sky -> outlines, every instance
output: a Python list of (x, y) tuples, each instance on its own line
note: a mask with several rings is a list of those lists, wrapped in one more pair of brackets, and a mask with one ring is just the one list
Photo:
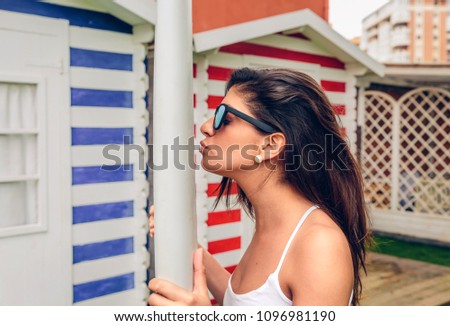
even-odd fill
[(329, 0), (329, 21), (334, 29), (348, 39), (361, 35), (361, 22), (365, 17), (388, 2), (390, 0)]

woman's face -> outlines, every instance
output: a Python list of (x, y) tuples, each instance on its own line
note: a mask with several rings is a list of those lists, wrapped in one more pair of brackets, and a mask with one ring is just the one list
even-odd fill
[[(220, 129), (214, 131), (213, 124), (214, 117), (211, 118), (202, 125), (200, 129), (205, 138), (201, 141), (202, 163), (203, 168), (208, 171), (217, 174), (233, 178), (239, 175), (242, 171), (256, 169), (257, 165), (254, 161), (254, 157), (260, 153), (261, 148), (265, 135), (258, 131), (259, 130), (249, 123), (228, 112)], [(245, 103), (241, 94), (233, 86), (225, 96), (222, 102), (242, 112), (255, 118), (248, 107)]]

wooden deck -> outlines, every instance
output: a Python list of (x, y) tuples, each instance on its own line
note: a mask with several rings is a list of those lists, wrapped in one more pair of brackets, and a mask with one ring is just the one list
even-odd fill
[(432, 264), (380, 254), (369, 253), (368, 258), (368, 276), (363, 276), (363, 296), (360, 304), (363, 306), (427, 306), (450, 305), (450, 268)]

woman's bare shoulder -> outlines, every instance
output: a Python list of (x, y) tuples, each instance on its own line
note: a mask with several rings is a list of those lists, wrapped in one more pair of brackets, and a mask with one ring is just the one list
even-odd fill
[(350, 247), (344, 233), (334, 221), (324, 212), (316, 209), (308, 218), (302, 226), (293, 242), (288, 255), (288, 283), (294, 299), (301, 294), (302, 304), (310, 304), (314, 305), (328, 304), (332, 305), (341, 304), (348, 304), (349, 295), (353, 286), (353, 267)]
[[(314, 269), (319, 269), (320, 266), (324, 267), (332, 265), (336, 267), (342, 265), (344, 270), (348, 269), (344, 266), (351, 266), (352, 262), (350, 246), (344, 233), (340, 228), (325, 212), (317, 210), (315, 214), (311, 214), (300, 229), (298, 234), (293, 244), (291, 251), (296, 259), (292, 260), (303, 266), (307, 265), (310, 266), (313, 262), (312, 270), (315, 266), (319, 266)], [(302, 264), (307, 261), (309, 264)], [(348, 270), (352, 270), (350, 267)]]
[(294, 247), (302, 253), (314, 252), (314, 251), (326, 249), (330, 247), (344, 249), (349, 249), (348, 241), (343, 231), (333, 219), (325, 212), (321, 210), (315, 210), (308, 217), (300, 229), (297, 239), (297, 243)]

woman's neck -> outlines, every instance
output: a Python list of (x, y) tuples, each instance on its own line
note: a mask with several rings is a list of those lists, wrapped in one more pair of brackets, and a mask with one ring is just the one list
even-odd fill
[(276, 229), (282, 228), (287, 225), (292, 225), (298, 221), (300, 213), (313, 205), (313, 204), (296, 191), (290, 184), (278, 181), (275, 174), (272, 174), (261, 186), (261, 182), (256, 182), (251, 178), (247, 178), (241, 181), (237, 180), (239, 187), (243, 190), (253, 206), (255, 213), (255, 223), (256, 233), (262, 234), (268, 232), (272, 232)]

